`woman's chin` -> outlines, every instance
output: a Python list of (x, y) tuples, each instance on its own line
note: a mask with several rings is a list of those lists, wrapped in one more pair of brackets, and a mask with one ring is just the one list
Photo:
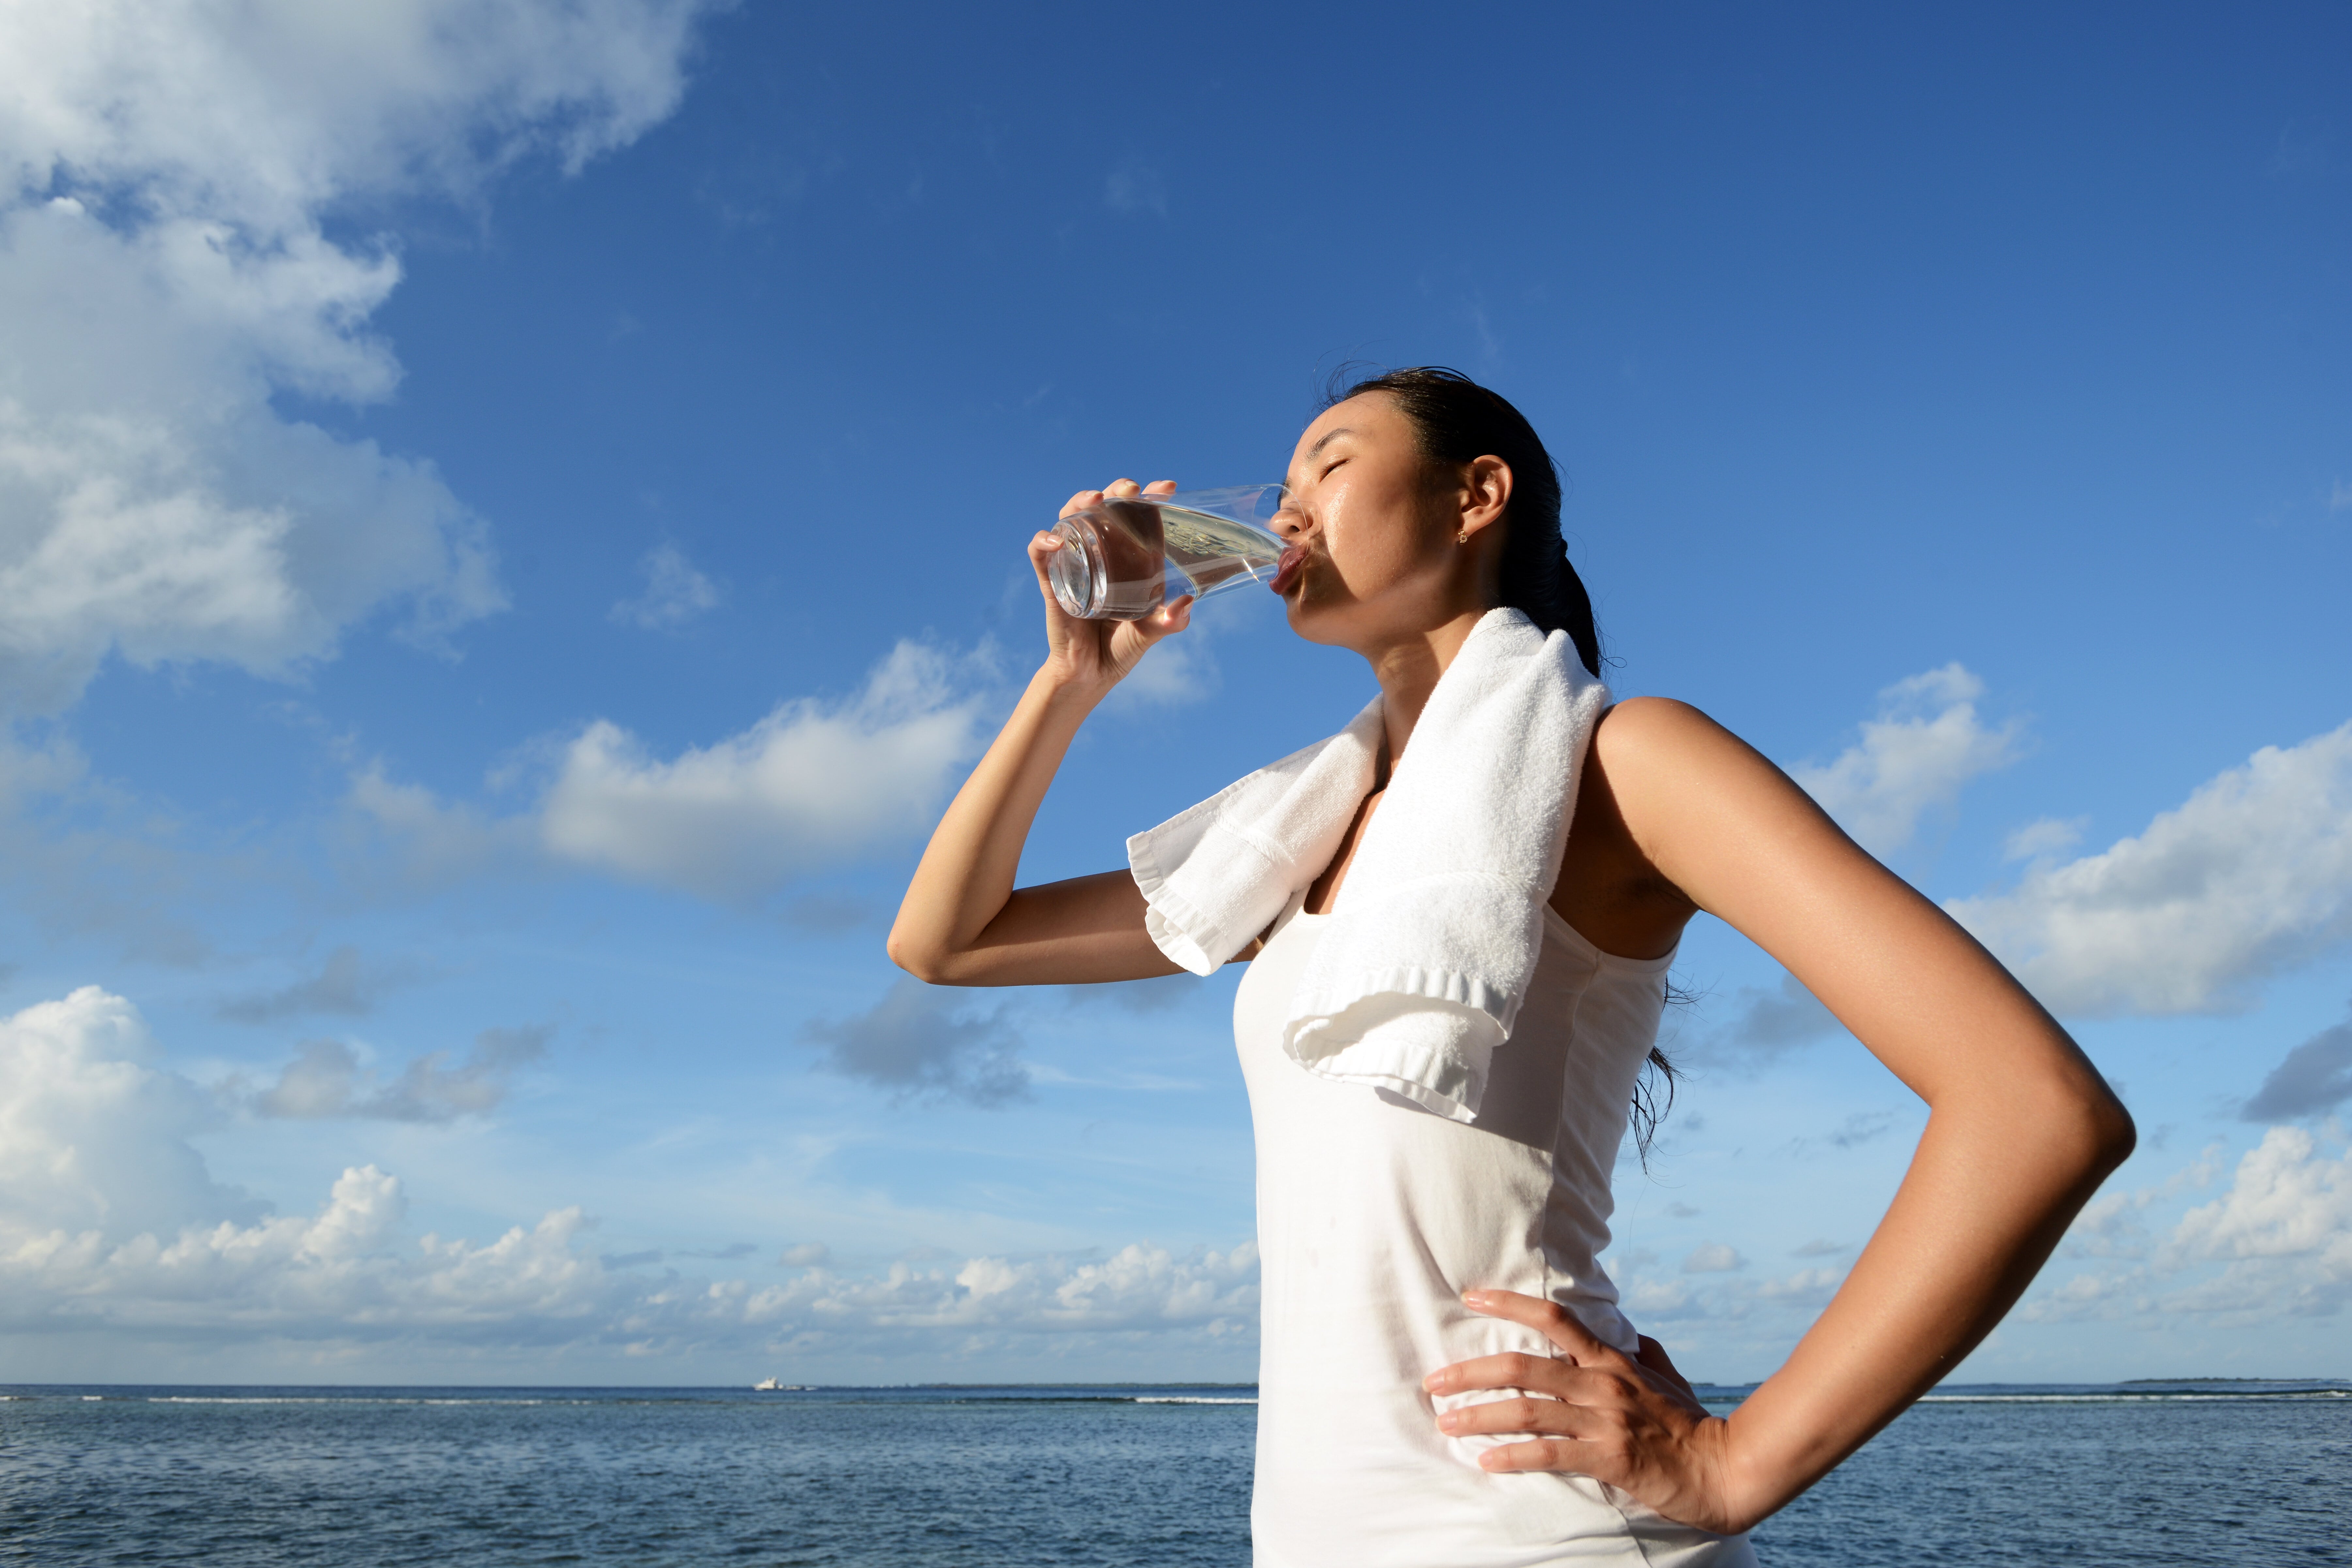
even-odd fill
[(1304, 591), (1286, 596), (1285, 608), (1286, 620), (1292, 631), (1304, 640), (1321, 645), (1336, 645), (1343, 642), (1342, 629), (1328, 606), (1315, 605)]

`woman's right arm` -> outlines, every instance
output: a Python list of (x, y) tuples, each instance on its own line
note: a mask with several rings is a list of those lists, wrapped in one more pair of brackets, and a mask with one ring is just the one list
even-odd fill
[[(1190, 602), (1182, 599), (1135, 622), (1086, 621), (1065, 615), (1052, 595), (1045, 569), (1058, 541), (1041, 531), (1028, 549), (1045, 605), (1049, 653), (1000, 732), (940, 821), (918, 867), (887, 941), (888, 954), (901, 968), (930, 984), (982, 985), (1099, 983), (1178, 973), (1144, 930), (1145, 900), (1125, 869), (1017, 890), (1012, 883), (1034, 818), (1076, 730), (1094, 708), (1156, 642), (1188, 625)], [(1133, 481), (1119, 480), (1104, 491), (1079, 492), (1064, 510), (1063, 516), (1112, 496), (1139, 494)], [(1173, 490), (1173, 482), (1160, 481), (1150, 492)]]

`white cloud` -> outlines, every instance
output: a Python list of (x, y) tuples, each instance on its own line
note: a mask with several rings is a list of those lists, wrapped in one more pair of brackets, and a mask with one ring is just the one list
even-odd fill
[(220, 1119), (214, 1099), (190, 1080), (161, 1066), (161, 1055), (135, 1006), (95, 986), (85, 986), (62, 998), (28, 1007), (0, 1022), (0, 1236), (53, 1228), (125, 1234), (251, 1218), (261, 1207), (241, 1193), (214, 1183), (189, 1138)]
[[(955, 684), (977, 665), (903, 642), (873, 670), (859, 693), (844, 700), (788, 700), (743, 732), (663, 761), (622, 726), (601, 720), (545, 748), (553, 774), (530, 809), (504, 816), (390, 777), (379, 761), (353, 773), (342, 827), (347, 875), (368, 875), (372, 856), (389, 844), (400, 874), (418, 885), (441, 885), (499, 867), (511, 873), (551, 867), (583, 868), (740, 905), (768, 896), (793, 879), (917, 837), (929, 827), (957, 770), (979, 750), (982, 689)], [(797, 911), (796, 920), (821, 927), (859, 917), (836, 898)], [(507, 788), (521, 768), (493, 774), (492, 784)]]
[(2064, 819), (2042, 818), (2013, 830), (2004, 840), (2002, 854), (2003, 861), (2022, 861), (2042, 859), (2060, 854), (2073, 847), (2080, 841), (2087, 818)]
[[(1629, 1315), (1638, 1323), (1761, 1321), (1801, 1323), (1779, 1315), (1795, 1311), (1810, 1316), (1825, 1306), (1845, 1277), (1845, 1266), (1823, 1266), (1801, 1269), (1788, 1276), (1758, 1279), (1741, 1276), (1748, 1262), (1731, 1248), (1719, 1244), (1696, 1249), (1682, 1265), (1684, 1278), (1666, 1279), (1635, 1274), (1622, 1282), (1621, 1299)], [(1717, 1276), (1704, 1281), (1688, 1278), (1691, 1274)]]
[[(285, 1216), (215, 1181), (187, 1138), (217, 1121), (217, 1100), (160, 1064), (156, 1045), (131, 1003), (91, 986), (0, 1020), (0, 1332), (136, 1328), (207, 1343), (291, 1339), (348, 1343), (393, 1339), (448, 1345), (536, 1347), (593, 1343), (659, 1351), (709, 1344), (746, 1349), (958, 1352), (1069, 1333), (1181, 1335), (1244, 1342), (1255, 1331), (1258, 1259), (1248, 1241), (1223, 1252), (1130, 1245), (1108, 1256), (950, 1257), (936, 1267), (899, 1262), (879, 1275), (833, 1271), (822, 1243), (793, 1245), (778, 1260), (803, 1270), (786, 1282), (635, 1276), (585, 1246), (593, 1222), (577, 1206), (561, 1207), (485, 1243), (405, 1234), (406, 1196), (400, 1179), (371, 1164), (345, 1169), (314, 1213)], [(731, 1261), (754, 1250), (741, 1243), (709, 1255)], [(532, 1055), (536, 1045), (507, 1041), (501, 1049)]]
[(2239, 1261), (2294, 1261), (2303, 1266), (2289, 1289), (2308, 1304), (2325, 1298), (2331, 1308), (2352, 1298), (2352, 1154), (2329, 1160), (2310, 1131), (2282, 1126), (2267, 1131), (2260, 1144), (2242, 1158), (2229, 1190), (2221, 1199), (2189, 1211), (2175, 1228), (2170, 1245), (2190, 1258)]
[(2276, 1126), (2240, 1159), (2225, 1194), (2184, 1214), (2159, 1244), (2131, 1215), (2190, 1182), (2202, 1186), (2214, 1174), (2212, 1151), (2159, 1189), (2102, 1197), (2069, 1234), (2069, 1256), (2141, 1260), (2118, 1269), (2084, 1271), (2036, 1295), (2021, 1312), (2029, 1321), (2157, 1319), (2188, 1312), (2237, 1324), (2290, 1316), (2331, 1316), (2352, 1303), (2352, 1152), (2330, 1158), (2311, 1131)]
[(331, 654), (344, 629), (384, 605), (405, 605), (409, 636), (427, 642), (503, 605), (482, 527), (429, 467), (278, 414), (278, 392), (359, 405), (389, 396), (400, 374), (392, 351), (366, 324), (401, 278), (390, 237), (330, 237), (326, 218), (355, 202), (413, 195), (473, 200), (496, 171), (539, 149), (572, 166), (632, 139), (675, 107), (695, 5), (673, 0), (356, 0), (329, 6), (279, 0), (230, 6), (161, 0), (0, 8), (0, 589), (12, 607), (0, 644), (0, 703), (46, 710), (70, 704), (110, 650), (139, 664), (214, 659), (275, 675)]
[(1680, 1270), (1685, 1274), (1730, 1272), (1744, 1268), (1748, 1262), (1736, 1249), (1727, 1244), (1710, 1243), (1696, 1247), (1685, 1258)]
[(1112, 714), (1139, 715), (1150, 710), (1187, 706), (1205, 700), (1222, 688), (1221, 671), (1202, 624), (1197, 623), (1155, 645), (1105, 700), (1102, 710)]
[(2252, 983), (2311, 958), (2352, 936), (2352, 722), (2291, 748), (2268, 747), (2196, 789), (2180, 807), (2159, 814), (2142, 834), (2068, 863), (2032, 867), (2011, 891), (1951, 902), (1948, 910), (2006, 961), (2044, 1003), (2061, 1015), (2213, 1013), (2242, 1007)]
[(952, 689), (950, 662), (935, 650), (903, 642), (877, 668), (857, 698), (835, 705), (807, 700), (786, 702), (741, 734), (662, 762), (621, 727), (599, 720), (569, 743), (537, 821), (544, 850), (562, 860), (728, 900), (761, 897), (792, 876), (910, 837), (928, 826), (952, 772), (977, 750), (978, 701)]
[(614, 604), (609, 615), (614, 621), (651, 630), (674, 630), (715, 607), (719, 602), (719, 590), (709, 578), (697, 569), (674, 543), (663, 543), (648, 553), (638, 565), (646, 585), (639, 596)]
[(1794, 765), (1790, 773), (1858, 842), (1875, 855), (1888, 855), (1909, 843), (1924, 814), (1951, 805), (1969, 779), (2012, 763), (2019, 754), (2021, 726), (2015, 720), (1993, 731), (1980, 721), (1974, 705), (1985, 689), (1980, 679), (1956, 662), (1900, 681), (1882, 691), (1879, 715), (1861, 725), (1861, 741), (1826, 765)]

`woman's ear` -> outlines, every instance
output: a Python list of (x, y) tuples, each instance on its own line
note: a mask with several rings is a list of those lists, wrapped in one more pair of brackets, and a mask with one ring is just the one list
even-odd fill
[(1465, 466), (1461, 496), (1461, 511), (1457, 527), (1464, 542), (1504, 515), (1512, 491), (1513, 477), (1508, 465), (1496, 456), (1480, 456)]

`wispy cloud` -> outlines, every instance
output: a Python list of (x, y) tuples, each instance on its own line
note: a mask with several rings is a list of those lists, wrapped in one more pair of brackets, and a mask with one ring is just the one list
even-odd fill
[(383, 1079), (366, 1067), (352, 1046), (336, 1039), (307, 1040), (273, 1084), (257, 1089), (233, 1083), (226, 1090), (233, 1101), (262, 1116), (290, 1119), (355, 1118), (436, 1123), (494, 1110), (505, 1099), (516, 1071), (542, 1058), (554, 1030), (550, 1026), (483, 1029), (462, 1059), (453, 1060), (448, 1051), (421, 1055), (396, 1075)]
[(1019, 1041), (1003, 1008), (979, 1011), (966, 994), (906, 980), (897, 983), (871, 1010), (844, 1020), (819, 1020), (805, 1026), (806, 1038), (825, 1047), (824, 1063), (830, 1069), (890, 1090), (898, 1097), (955, 1100), (981, 1106), (1000, 1106), (1028, 1097), (1032, 1075), (1017, 1056)]
[(412, 964), (368, 964), (354, 946), (343, 945), (330, 952), (314, 973), (279, 988), (252, 993), (225, 1000), (215, 1009), (219, 1016), (236, 1023), (264, 1024), (299, 1016), (324, 1014), (360, 1016), (373, 1013), (383, 992), (414, 978), (415, 972)]
[[(552, 775), (532, 809), (503, 817), (388, 777), (380, 763), (356, 773), (347, 802), (361, 845), (382, 838), (422, 880), (445, 881), (511, 860), (588, 869), (738, 905), (772, 896), (793, 879), (907, 840), (928, 826), (957, 769), (978, 750), (983, 682), (972, 679), (976, 665), (913, 643), (902, 643), (873, 670), (861, 690), (845, 700), (788, 700), (741, 733), (663, 759), (622, 726), (600, 719), (555, 749)], [(841, 901), (801, 907), (800, 918), (819, 922), (852, 911)]]
[(2327, 1027), (2294, 1048), (2266, 1078), (2241, 1111), (2243, 1120), (2259, 1122), (2284, 1121), (2328, 1113), (2352, 1098), (2352, 1022)]
[(1969, 779), (2009, 764), (2020, 755), (2022, 726), (2014, 720), (1996, 729), (1983, 723), (1975, 706), (1985, 691), (1981, 680), (1957, 662), (1902, 680), (1882, 691), (1878, 715), (1862, 725), (1860, 741), (1826, 764), (1797, 764), (1790, 773), (1858, 842), (1876, 855), (1888, 855), (1908, 845), (1926, 814), (1951, 805)]
[(1127, 216), (1150, 215), (1165, 220), (1168, 216), (1168, 197), (1165, 181), (1160, 171), (1139, 159), (1130, 157), (1113, 169), (1106, 178), (1104, 202), (1110, 211)]
[(665, 542), (647, 553), (638, 566), (646, 585), (639, 595), (615, 603), (609, 614), (614, 621), (645, 629), (664, 631), (677, 629), (716, 607), (721, 599), (717, 584), (693, 565), (676, 544)]

